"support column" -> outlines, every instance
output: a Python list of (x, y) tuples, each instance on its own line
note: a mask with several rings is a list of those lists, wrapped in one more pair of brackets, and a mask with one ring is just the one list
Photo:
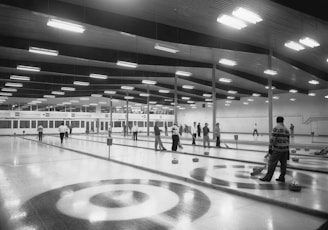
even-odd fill
[(149, 99), (150, 95), (149, 92), (150, 94), (149, 86), (147, 86), (147, 95), (148, 93), (147, 102), (147, 136), (151, 135), (150, 134), (150, 129), (149, 125), (150, 119), (150, 108)]
[(213, 116), (212, 120), (213, 122), (212, 127), (213, 135), (213, 139), (215, 138), (214, 129), (215, 131), (216, 117), (216, 65), (214, 56), (213, 54), (213, 59), (212, 76), (212, 116)]
[(129, 115), (128, 110), (128, 106), (129, 102), (127, 98), (126, 103), (126, 125), (127, 135), (129, 131), (128, 120), (129, 122), (128, 113)]
[[(268, 110), (269, 120), (269, 141), (272, 135), (273, 123), (273, 111), (272, 94), (272, 78), (270, 74), (268, 80), (268, 85), (269, 89), (268, 90), (268, 96), (269, 106)], [(270, 48), (270, 53), (268, 57), (268, 63), (269, 69), (272, 69), (272, 51)]]
[(177, 75), (175, 75), (174, 88), (174, 123), (177, 123), (177, 106), (178, 102), (177, 93)]
[(112, 121), (113, 123), (112, 118), (112, 95), (110, 98), (110, 125), (111, 129), (113, 128), (112, 125), (113, 127)]

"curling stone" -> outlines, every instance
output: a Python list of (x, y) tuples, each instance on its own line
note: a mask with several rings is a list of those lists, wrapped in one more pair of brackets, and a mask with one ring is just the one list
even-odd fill
[(308, 148), (303, 149), (306, 151), (307, 151), (311, 150)]
[(172, 164), (178, 164), (178, 160), (175, 158), (172, 160)]
[(204, 155), (209, 155), (209, 153), (210, 152), (206, 151), (205, 150)]
[(294, 182), (295, 183), (289, 184), (289, 190), (295, 192), (300, 192), (302, 188), (302, 186)]
[(321, 155), (321, 153), (319, 152), (314, 152), (314, 155)]
[(298, 149), (298, 151), (302, 149), (298, 148), (296, 148), (297, 151)]
[(291, 153), (296, 153), (296, 150), (291, 150)]
[(251, 176), (255, 176), (260, 174), (264, 169), (266, 167), (254, 167), (253, 169), (253, 173), (252, 171)]
[(299, 162), (299, 158), (295, 157), (293, 157), (292, 160), (294, 162)]
[(193, 158), (192, 161), (195, 162), (199, 162), (199, 158)]

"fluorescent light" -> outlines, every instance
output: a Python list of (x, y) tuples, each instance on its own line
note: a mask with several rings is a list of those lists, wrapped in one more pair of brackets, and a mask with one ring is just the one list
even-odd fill
[(183, 85), (182, 88), (187, 89), (194, 89), (194, 86), (188, 85)]
[[(274, 87), (276, 86), (272, 86), (271, 88), (272, 90), (277, 88)], [(265, 89), (269, 89), (269, 86), (265, 86)]]
[(232, 15), (250, 23), (255, 24), (263, 20), (262, 19), (259, 15), (258, 15), (253, 12), (241, 7), (238, 8), (232, 12)]
[(290, 98), (290, 101), (296, 101), (296, 99), (294, 98)]
[(277, 75), (277, 71), (269, 69), (268, 69), (264, 71), (265, 74), (270, 75)]
[(238, 19), (228, 15), (222, 14), (224, 15), (220, 15), (217, 19), (217, 23), (218, 22), (225, 25), (229, 26), (236, 29), (241, 29), (247, 26), (244, 22)]
[(134, 37), (136, 37), (136, 35), (129, 33), (125, 32), (121, 32), (119, 33), (125, 36)]
[(277, 100), (278, 98), (279, 100), (279, 96), (273, 96), (272, 98)]
[(0, 92), (0, 95), (3, 96), (12, 96), (12, 93), (2, 92)]
[(71, 87), (61, 87), (61, 90), (66, 91), (75, 91), (75, 88)]
[(190, 97), (183, 97), (185, 96), (181, 97), (181, 99), (186, 100), (190, 100)]
[(4, 86), (11, 87), (23, 87), (23, 84), (21, 83), (13, 83), (9, 82), (4, 84), (6, 85)]
[(156, 104), (158, 102), (154, 101), (149, 101), (149, 104)]
[(250, 98), (248, 99), (246, 100), (248, 101), (254, 101), (254, 99)]
[(105, 94), (109, 94), (113, 95), (116, 94), (116, 91), (113, 91), (108, 90), (104, 91)]
[(165, 90), (161, 89), (160, 88), (159, 93), (170, 93), (170, 90)]
[(305, 49), (305, 47), (298, 43), (293, 41), (289, 41), (287, 42), (283, 45), (291, 49), (298, 51)]
[(145, 97), (149, 97), (151, 95), (147, 93), (140, 93), (139, 96)]
[(121, 86), (121, 89), (128, 90), (134, 90), (134, 87), (130, 86)]
[(154, 47), (155, 49), (171, 53), (176, 53), (180, 51), (175, 48), (171, 46), (164, 44), (156, 43)]
[(244, 105), (248, 105), (250, 103), (246, 102), (243, 102)]
[(233, 96), (227, 96), (227, 100), (228, 99), (232, 100), (236, 98)]
[(144, 84), (155, 85), (157, 82), (156, 81), (148, 80), (142, 80), (143, 85)]
[(35, 47), (29, 47), (29, 52), (34, 53), (53, 56), (58, 56), (58, 51), (56, 50), (47, 49)]
[(308, 37), (304, 37), (306, 38), (302, 38), (298, 41), (304, 45), (309, 46), (307, 47), (313, 48), (321, 45), (315, 40)]
[(131, 68), (137, 68), (138, 64), (137, 63), (122, 61), (117, 61), (116, 65), (117, 64), (119, 66)]
[(187, 103), (191, 104), (195, 103), (195, 101), (187, 101)]
[(262, 94), (254, 93), (251, 95), (255, 97), (260, 97), (261, 95)]
[(132, 96), (125, 96), (124, 99), (129, 100), (131, 100), (135, 98)]
[(206, 97), (212, 97), (212, 95), (210, 94), (204, 93), (203, 96)]
[(109, 77), (107, 75), (97, 74), (92, 73), (88, 76), (91, 78), (100, 79), (106, 79)]
[(230, 90), (226, 92), (229, 92), (227, 93), (233, 94), (237, 94), (237, 91), (231, 90)]
[(100, 94), (91, 94), (91, 97), (102, 97), (102, 95)]
[(11, 75), (10, 78), (10, 79), (15, 80), (30, 81), (30, 77), (24, 76), (15, 75)]
[(207, 98), (206, 97), (205, 101), (209, 102), (213, 100), (209, 98)]
[(226, 83), (230, 83), (233, 81), (231, 79), (225, 78), (219, 78), (219, 81), (222, 82)]
[(325, 98), (328, 98), (328, 95), (326, 95)]
[(39, 67), (29, 66), (22, 65), (18, 65), (17, 68), (19, 70), (30, 71), (35, 72), (39, 72), (40, 70), (40, 68)]
[(183, 76), (188, 76), (186, 77), (192, 76), (192, 73), (191, 72), (183, 71), (178, 70), (178, 71), (175, 72), (176, 75)]
[(219, 63), (224, 65), (233, 66), (237, 65), (237, 62), (229, 59), (227, 59), (223, 58), (219, 60)]
[(288, 91), (291, 93), (297, 93), (298, 91), (299, 90), (291, 89)]
[(164, 101), (165, 101), (169, 102), (174, 100), (170, 99), (164, 99)]
[(88, 82), (78, 81), (74, 81), (73, 84), (76, 85), (84, 86), (88, 86), (91, 84)]
[(308, 93), (308, 96), (316, 96), (316, 93)]
[(57, 95), (64, 95), (66, 93), (59, 91), (53, 91), (50, 93)]
[(17, 92), (17, 89), (15, 88), (2, 88), (1, 90), (5, 92)]
[(42, 97), (47, 98), (55, 98), (55, 96), (53, 95), (45, 95)]
[(65, 21), (54, 19), (50, 19), (49, 21), (48, 19), (47, 26), (48, 26), (64, 30), (79, 33), (83, 33), (85, 30), (84, 26), (77, 24)]
[(316, 85), (319, 84), (319, 81), (315, 80), (311, 80), (307, 82), (310, 84)]

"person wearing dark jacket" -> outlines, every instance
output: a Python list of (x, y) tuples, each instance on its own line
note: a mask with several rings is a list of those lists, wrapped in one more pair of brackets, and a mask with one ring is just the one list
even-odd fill
[[(162, 133), (160, 133), (161, 131), (158, 126), (158, 122), (156, 120), (154, 128), (155, 140), (155, 151), (161, 150), (165, 150), (167, 149), (163, 146), (160, 135)], [(160, 148), (159, 150), (158, 148), (158, 144)]]

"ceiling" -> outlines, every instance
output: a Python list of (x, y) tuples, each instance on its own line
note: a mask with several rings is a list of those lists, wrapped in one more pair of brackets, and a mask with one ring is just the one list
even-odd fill
[[(87, 97), (96, 94), (123, 100), (125, 95), (134, 96), (133, 102), (146, 103), (148, 99), (138, 94), (150, 92), (150, 101), (155, 101), (161, 104), (171, 104), (167, 99), (174, 99), (175, 77), (175, 70), (191, 71), (192, 77), (177, 77), (178, 103), (188, 103), (180, 98), (187, 95), (193, 102), (205, 101), (204, 93), (212, 94), (212, 74), (215, 67), (215, 87), (217, 99), (224, 99), (230, 95), (229, 90), (238, 91), (234, 98), (251, 97), (254, 92), (267, 98), (268, 75), (264, 74), (264, 70), (270, 68), (279, 72), (272, 79), (275, 94), (286, 93), (291, 89), (297, 89), (299, 94), (307, 94), (313, 90), (328, 89), (327, 75), (328, 71), (328, 27), (326, 14), (322, 13), (323, 5), (314, 6), (303, 3), (292, 9), (290, 4), (280, 0), (163, 0), (5, 0), (0, 0), (0, 88), (4, 88), (7, 82), (23, 83), (23, 86), (3, 103), (26, 103), (35, 99), (50, 95), (52, 91), (62, 91), (60, 87), (74, 87), (76, 91), (65, 91), (65, 94), (41, 103), (56, 103), (68, 98)], [(262, 17), (263, 21), (238, 31), (216, 22), (217, 17), (222, 14), (230, 14), (238, 6), (253, 10)], [(48, 20), (53, 18), (65, 20), (83, 25), (86, 30), (81, 34), (64, 31), (47, 26)], [(290, 40), (297, 41), (306, 35), (317, 40), (321, 46), (296, 52), (285, 47), (284, 43)], [(30, 46), (58, 50), (59, 56), (48, 56), (28, 52)], [(156, 43), (166, 44), (177, 48), (179, 52), (174, 54), (153, 49)], [(133, 70), (115, 65), (118, 60), (128, 61), (138, 63), (138, 67)], [(25, 65), (41, 67), (41, 72), (33, 73), (16, 69), (17, 65)], [(237, 66), (229, 67), (217, 63), (221, 57), (237, 61)], [(30, 81), (19, 81), (10, 79), (10, 75), (22, 75), (30, 77)], [(92, 73), (108, 75), (108, 79), (93, 79), (88, 76)], [(90, 86), (74, 86), (73, 81), (88, 81)], [(157, 81), (156, 85), (141, 84), (143, 79)], [(136, 87), (133, 91), (120, 89), (124, 84)], [(232, 83), (221, 83), (218, 78), (230, 78)], [(117, 91), (114, 95), (104, 94), (105, 89)], [(309, 84), (309, 80), (317, 80), (321, 84), (315, 85)], [(192, 85), (195, 89), (184, 89), (182, 85)], [(170, 90), (170, 93), (159, 93), (160, 89)]]

